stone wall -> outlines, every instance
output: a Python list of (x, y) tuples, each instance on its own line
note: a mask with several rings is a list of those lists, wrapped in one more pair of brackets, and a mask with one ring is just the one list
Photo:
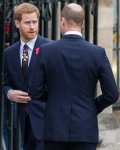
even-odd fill
[[(98, 45), (99, 45), (105, 48), (107, 55), (112, 66), (113, 50), (113, 12), (114, 6), (113, 4), (114, 0), (99, 0), (98, 7)], [(110, 107), (104, 110), (103, 113), (112, 113), (112, 106), (110, 106)], [(100, 90), (100, 86), (98, 82), (98, 93), (99, 95), (101, 91)]]

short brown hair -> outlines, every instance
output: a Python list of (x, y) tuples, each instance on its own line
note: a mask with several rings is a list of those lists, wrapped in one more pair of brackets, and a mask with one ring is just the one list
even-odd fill
[(27, 14), (31, 13), (36, 12), (38, 19), (40, 16), (40, 14), (38, 9), (35, 5), (28, 3), (23, 3), (15, 7), (14, 12), (14, 19), (20, 21), (22, 20), (22, 15), (26, 13), (29, 13)]
[(83, 23), (84, 17), (84, 11), (82, 7), (80, 7), (82, 6), (74, 3), (70, 3), (66, 5), (65, 5), (61, 13), (61, 17), (65, 17), (67, 21), (68, 20), (69, 21), (67, 22), (72, 21), (77, 24), (78, 24), (78, 25)]

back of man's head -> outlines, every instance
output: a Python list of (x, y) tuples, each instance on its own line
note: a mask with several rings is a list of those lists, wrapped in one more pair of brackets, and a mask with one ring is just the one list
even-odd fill
[(72, 24), (80, 26), (82, 26), (84, 21), (84, 10), (81, 5), (79, 5), (75, 3), (70, 3), (66, 5), (65, 5), (61, 13), (61, 17), (62, 17), (66, 18), (67, 22), (72, 25)]

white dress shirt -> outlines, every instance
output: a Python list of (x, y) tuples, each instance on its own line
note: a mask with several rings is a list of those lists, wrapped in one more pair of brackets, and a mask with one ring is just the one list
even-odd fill
[(82, 36), (81, 32), (75, 31), (69, 31), (64, 34), (66, 35), (73, 34)]
[(21, 64), (22, 66), (22, 61), (23, 55), (22, 57), (23, 51), (23, 46), (26, 44), (27, 44), (28, 48), (29, 46), (28, 51), (29, 58), (28, 61), (28, 65), (29, 65), (32, 54), (36, 40), (37, 36), (36, 37), (28, 42), (29, 43), (24, 43), (21, 38), (20, 52), (20, 56)]

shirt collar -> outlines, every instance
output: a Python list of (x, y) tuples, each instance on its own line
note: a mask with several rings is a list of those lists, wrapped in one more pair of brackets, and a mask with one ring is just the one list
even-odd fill
[(71, 34), (75, 34), (81, 36), (82, 36), (81, 32), (75, 31), (69, 31), (64, 34), (66, 35)]
[(27, 43), (24, 43), (21, 38), (21, 45), (23, 48), (24, 44), (27, 44), (30, 49), (33, 50), (34, 48), (35, 43), (37, 38), (37, 35), (35, 38), (31, 40)]

